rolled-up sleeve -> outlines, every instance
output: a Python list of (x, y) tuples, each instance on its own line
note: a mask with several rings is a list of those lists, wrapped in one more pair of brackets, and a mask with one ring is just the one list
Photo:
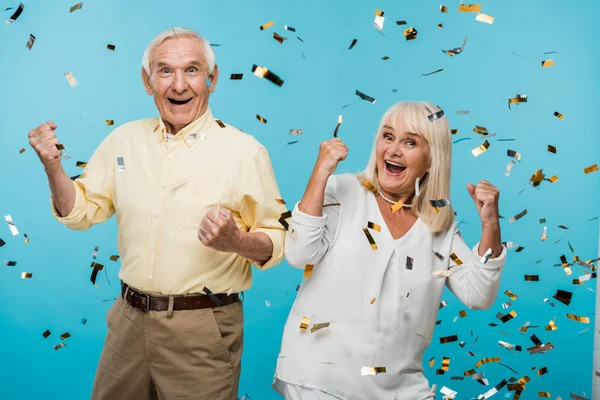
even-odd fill
[(242, 175), (242, 200), (240, 204), (240, 215), (249, 232), (253, 233), (261, 232), (267, 235), (271, 240), (273, 247), (271, 258), (263, 265), (254, 264), (263, 271), (278, 264), (284, 259), (284, 250), (285, 230), (279, 222), (282, 213), (286, 211), (285, 207), (277, 202), (280, 197), (280, 192), (275, 177), (269, 155), (265, 148), (260, 148), (255, 154), (249, 164), (245, 166), (245, 171)]
[(330, 176), (325, 190), (323, 216), (315, 216), (304, 213), (299, 210), (298, 203), (296, 204), (292, 213), (292, 222), (289, 230), (286, 235), (285, 249), (286, 259), (290, 265), (296, 268), (304, 269), (307, 264), (311, 264), (316, 265), (330, 249), (334, 242), (342, 206), (337, 203), (336, 194), (336, 180), (335, 176)]
[(62, 216), (58, 213), (52, 196), (50, 200), (52, 214), (60, 223), (73, 230), (86, 230), (93, 225), (101, 223), (109, 219), (115, 212), (112, 193), (114, 178), (114, 165), (111, 146), (111, 135), (101, 143), (88, 162), (86, 167), (80, 177), (73, 181), (76, 195), (73, 210), (66, 216)]
[(453, 273), (446, 282), (449, 289), (468, 307), (472, 309), (487, 309), (491, 307), (496, 299), (501, 277), (502, 268), (506, 259), (507, 249), (503, 244), (501, 254), (495, 258), (491, 258), (485, 262), (479, 254), (479, 242), (471, 249), (466, 245), (459, 231), (456, 229), (453, 236), (451, 253), (454, 253), (462, 263), (460, 265), (456, 262), (451, 261), (450, 269)]

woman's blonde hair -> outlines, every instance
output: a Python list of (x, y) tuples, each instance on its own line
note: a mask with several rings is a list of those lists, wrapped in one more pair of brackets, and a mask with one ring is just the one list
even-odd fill
[(358, 178), (362, 181), (367, 180), (379, 191), (376, 151), (377, 141), (382, 134), (384, 125), (394, 126), (397, 117), (402, 117), (410, 132), (416, 133), (423, 137), (430, 146), (430, 162), (429, 171), (419, 184), (419, 197), (413, 197), (412, 206), (413, 213), (429, 226), (432, 232), (441, 232), (450, 228), (454, 220), (454, 212), (451, 205), (447, 205), (436, 210), (431, 206), (429, 200), (450, 199), (451, 155), (452, 151), (450, 127), (446, 116), (430, 121), (429, 116), (438, 112), (440, 108), (428, 102), (411, 102), (397, 102), (385, 112), (381, 120), (375, 136), (375, 140), (369, 161), (364, 171), (358, 174)]

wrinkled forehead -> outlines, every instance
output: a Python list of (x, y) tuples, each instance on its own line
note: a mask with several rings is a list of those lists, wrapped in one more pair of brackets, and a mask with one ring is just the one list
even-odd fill
[(162, 63), (171, 65), (174, 64), (196, 64), (205, 65), (205, 59), (202, 45), (197, 39), (187, 38), (171, 38), (164, 41), (152, 54), (152, 64), (154, 65)]

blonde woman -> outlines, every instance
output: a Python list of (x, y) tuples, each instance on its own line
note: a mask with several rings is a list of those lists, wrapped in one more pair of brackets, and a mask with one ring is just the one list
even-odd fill
[(506, 251), (501, 241), (498, 206), (499, 190), (485, 180), (467, 187), (481, 219), (482, 232), (480, 242), (471, 250), (465, 243), (457, 230), (450, 198), (451, 154), (451, 134), (448, 122), (439, 108), (427, 102), (401, 102), (392, 106), (381, 119), (369, 163), (362, 174), (333, 175), (339, 162), (346, 158), (348, 149), (340, 139), (336, 138), (323, 142), (312, 174), (302, 200), (295, 206), (285, 244), (285, 254), (290, 265), (303, 269), (308, 264), (314, 265), (312, 275), (303, 282), (286, 324), (274, 382), (275, 389), (287, 399), (400, 399), (407, 400), (436, 398), (423, 374), (422, 357), (431, 340), (444, 284), (470, 309), (487, 309), (495, 302)]

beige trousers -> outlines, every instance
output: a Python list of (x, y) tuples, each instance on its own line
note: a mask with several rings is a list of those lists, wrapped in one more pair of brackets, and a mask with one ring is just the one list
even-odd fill
[(214, 308), (172, 312), (172, 318), (167, 318), (168, 311), (152, 311), (147, 314), (130, 306), (119, 296), (106, 316), (108, 332), (97, 370), (91, 400), (149, 400), (157, 395), (160, 400), (182, 399), (197, 400), (232, 400), (237, 398), (243, 343), (243, 312), (241, 302)]

